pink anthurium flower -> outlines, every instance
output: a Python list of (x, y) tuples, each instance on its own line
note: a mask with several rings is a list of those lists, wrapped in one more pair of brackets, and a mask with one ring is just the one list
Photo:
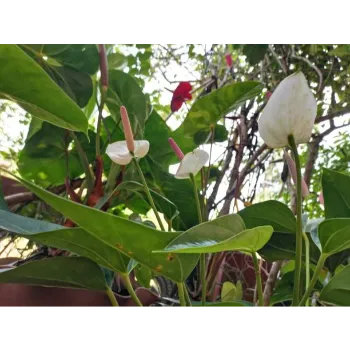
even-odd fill
[(150, 146), (148, 140), (134, 140), (132, 131), (126, 108), (123, 106), (121, 106), (120, 110), (123, 127), (126, 140), (124, 141), (118, 141), (108, 145), (106, 153), (112, 161), (120, 165), (126, 165), (130, 163), (134, 157), (138, 158), (142, 158), (147, 155)]
[[(289, 152), (284, 151), (285, 158), (287, 162), (289, 170), (290, 171), (293, 182), (295, 185), (297, 182), (297, 172), (295, 163), (291, 156), (287, 153)], [(302, 177), (302, 184), (301, 182), (302, 191), (302, 195), (304, 198), (308, 196), (309, 195), (309, 191), (306, 183)]]
[(200, 149), (196, 149), (192, 152), (188, 153), (184, 155), (180, 148), (172, 138), (169, 138), (169, 143), (171, 147), (174, 151), (180, 161), (180, 165), (174, 177), (178, 179), (183, 179), (190, 178), (190, 174), (196, 175), (200, 171), (207, 161), (208, 161), (209, 157), (208, 153)]

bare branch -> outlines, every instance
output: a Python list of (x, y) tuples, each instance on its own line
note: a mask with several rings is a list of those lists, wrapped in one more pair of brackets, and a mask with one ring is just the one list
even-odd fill
[(264, 293), (263, 297), (264, 301), (264, 306), (269, 306), (274, 287), (278, 276), (278, 274), (282, 266), (283, 261), (275, 261), (272, 265), (271, 269), (270, 270), (268, 278), (265, 285)]

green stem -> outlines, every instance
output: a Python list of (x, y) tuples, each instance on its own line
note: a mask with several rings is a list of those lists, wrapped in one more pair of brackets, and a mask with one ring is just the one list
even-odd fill
[(184, 284), (184, 292), (187, 306), (192, 306), (191, 300), (188, 292), (186, 284)]
[(99, 156), (101, 152), (100, 139), (101, 127), (103, 120), (103, 110), (105, 102), (107, 89), (105, 86), (102, 86), (101, 89), (101, 100), (99, 106), (99, 111), (97, 124), (96, 137), (96, 156)]
[(112, 305), (113, 306), (119, 306), (119, 305), (111, 288), (108, 287), (106, 291), (106, 293), (109, 298)]
[(152, 196), (150, 192), (141, 168), (135, 158), (133, 158), (133, 162), (138, 171), (138, 172), (143, 184), (144, 190), (146, 194), (150, 204), (154, 212), (157, 219), (159, 225), (162, 231), (165, 231), (165, 229), (160, 217), (157, 209), (154, 203)]
[(80, 160), (81, 163), (84, 170), (87, 182), (88, 192), (89, 194), (92, 189), (94, 185), (93, 178), (94, 177), (91, 169), (89, 163), (87, 156), (80, 143), (77, 137), (73, 131), (69, 131), (69, 133), (71, 137), (74, 141)]
[(134, 302), (135, 302), (137, 306), (143, 306), (141, 302), (137, 296), (134, 290), (132, 285), (128, 274), (123, 274), (121, 275), (125, 286)]
[(120, 169), (120, 165), (116, 164), (117, 163), (112, 162), (111, 166), (107, 180), (105, 188), (105, 192), (108, 193), (112, 192), (114, 190), (116, 179), (119, 173)]
[(180, 301), (180, 305), (182, 306), (186, 306), (186, 302), (184, 288), (184, 284), (182, 283), (177, 283), (179, 299)]
[(263, 290), (262, 285), (261, 274), (260, 270), (257, 256), (256, 252), (253, 252), (252, 255), (254, 266), (255, 273), (256, 277), (256, 283), (258, 294), (258, 304), (259, 306), (263, 306)]
[[(200, 272), (202, 291), (202, 306), (205, 306), (206, 300), (207, 281), (206, 280), (206, 255), (204, 254), (200, 254)], [(198, 217), (199, 223), (202, 223), (203, 219), (202, 218), (202, 214), (201, 209), (198, 192), (194, 176), (193, 174), (190, 174), (190, 176), (193, 186), (194, 191), (194, 195), (196, 203)]]
[(300, 298), (300, 281), (302, 258), (302, 231), (303, 233), (302, 224), (302, 203), (301, 180), (301, 166), (299, 157), (296, 143), (293, 135), (289, 135), (288, 140), (294, 156), (296, 166), (297, 176), (297, 189), (296, 193), (297, 199), (297, 214), (296, 245), (295, 266), (294, 279), (293, 300), (292, 305), (296, 306), (299, 302)]
[(320, 258), (319, 259), (314, 273), (309, 285), (298, 306), (302, 306), (305, 305), (305, 304), (315, 285), (318, 279), (320, 273), (324, 265), (325, 261), (328, 257), (328, 255), (326, 254), (321, 254)]
[[(310, 282), (310, 264), (309, 259), (310, 245), (309, 240), (306, 233), (304, 231), (303, 233), (303, 237), (305, 245), (305, 259), (306, 277), (306, 282), (305, 289), (307, 290), (309, 286)], [(309, 300), (307, 300), (305, 305), (308, 306), (309, 306)]]

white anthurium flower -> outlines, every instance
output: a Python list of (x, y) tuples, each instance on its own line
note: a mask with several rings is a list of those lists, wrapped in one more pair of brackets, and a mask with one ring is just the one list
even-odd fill
[(179, 179), (183, 179), (190, 178), (190, 173), (194, 176), (200, 171), (207, 161), (208, 161), (209, 157), (208, 153), (202, 150), (198, 149), (197, 149), (192, 152), (186, 154), (181, 161), (180, 165), (175, 175), (175, 178)]
[(134, 154), (134, 158), (142, 158), (147, 155), (150, 145), (147, 140), (134, 140), (134, 150), (133, 154), (129, 150), (126, 141), (118, 141), (108, 145), (105, 153), (109, 156), (112, 161), (120, 165), (125, 165), (129, 164), (132, 160)]
[(279, 148), (288, 146), (288, 136), (293, 134), (296, 144), (307, 143), (310, 139), (317, 111), (317, 104), (312, 92), (309, 87), (306, 78), (302, 72), (297, 72), (284, 79), (278, 86), (269, 99), (258, 122), (260, 135), (267, 145), (272, 148)]

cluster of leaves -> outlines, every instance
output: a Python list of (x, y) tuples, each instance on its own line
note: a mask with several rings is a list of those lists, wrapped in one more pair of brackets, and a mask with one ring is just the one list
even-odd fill
[[(196, 179), (203, 195), (211, 193), (213, 201), (205, 210), (205, 218), (218, 207), (215, 190), (229, 172), (229, 183), (257, 180), (268, 166), (267, 157), (272, 153), (268, 150), (243, 173), (237, 170), (258, 152), (259, 144), (255, 124), (264, 102), (263, 85), (271, 91), (284, 76), (295, 70), (308, 68), (306, 74), (313, 87), (316, 83), (320, 115), (344, 111), (347, 96), (343, 89), (348, 83), (348, 74), (342, 68), (349, 58), (344, 46), (310, 45), (227, 45), (214, 45), (204, 55), (196, 52), (194, 45), (187, 46), (184, 55), (196, 63), (203, 73), (198, 82), (203, 87), (177, 130), (170, 129), (162, 116), (170, 111), (169, 106), (161, 108), (157, 92), (150, 96), (143, 93), (144, 81), (168, 64), (171, 58), (183, 65), (182, 55), (176, 56), (176, 47), (154, 48), (150, 45), (121, 48), (107, 46), (109, 84), (106, 97), (102, 130), (99, 136), (93, 122), (100, 107), (99, 66), (99, 53), (96, 45), (4, 45), (0, 48), (1, 98), (15, 102), (32, 116), (28, 134), (18, 160), (19, 181), (41, 200), (74, 224), (71, 228), (54, 219), (43, 221), (10, 212), (3, 198), (0, 203), (0, 226), (3, 230), (31, 240), (40, 245), (53, 247), (70, 252), (73, 256), (34, 261), (11, 269), (1, 269), (0, 283), (21, 283), (100, 290), (106, 291), (109, 287), (100, 266), (124, 276), (134, 272), (143, 285), (148, 287), (151, 278), (159, 275), (177, 283), (186, 282), (198, 263), (199, 254), (210, 254), (212, 258), (219, 252), (236, 251), (251, 255), (257, 253), (268, 261), (293, 260), (295, 253), (295, 217), (284, 203), (269, 201), (248, 206), (236, 214), (228, 214), (199, 225), (192, 185), (188, 180), (177, 180), (168, 172), (169, 166), (178, 162), (168, 144), (168, 137), (174, 138), (185, 154), (202, 144), (228, 142), (224, 156), (203, 172), (209, 174), (204, 184), (199, 175)], [(316, 166), (309, 180), (315, 196), (304, 204), (310, 214), (305, 230), (310, 239), (310, 258), (312, 266), (325, 259), (325, 268), (334, 276), (321, 292), (320, 302), (349, 305), (348, 288), (342, 281), (349, 268), (339, 269), (349, 256), (347, 239), (349, 232), (348, 194), (349, 178), (337, 172), (327, 171), (323, 173), (322, 184), (325, 200), (326, 220), (310, 220), (316, 216), (322, 218), (322, 212), (314, 200), (320, 190), (321, 168)], [(135, 137), (147, 139), (151, 145), (149, 154), (139, 162), (157, 207), (173, 230), (160, 232), (153, 223), (138, 216), (126, 216), (126, 208), (139, 215), (147, 215), (151, 207), (134, 166), (121, 167), (113, 165), (107, 156), (103, 155), (104, 192), (93, 205), (85, 205), (93, 188), (92, 177), (97, 177), (96, 144), (104, 151), (109, 143), (124, 139), (120, 121), (119, 109), (122, 104), (127, 108)], [(317, 152), (327, 159), (325, 165), (342, 172), (347, 171), (346, 135), (342, 135), (335, 151), (321, 146), (322, 124), (311, 141), (319, 140)], [(84, 179), (79, 191), (84, 203), (76, 203), (69, 192), (71, 200), (54, 193), (51, 189), (77, 178)], [(245, 195), (250, 205), (256, 194), (256, 184), (245, 193), (228, 187), (223, 208), (230, 207), (232, 199)], [(277, 288), (278, 296), (270, 302), (288, 302), (291, 294), (283, 284), (291, 274), (285, 273)], [(227, 67), (224, 58), (226, 51), (231, 49), (234, 67)], [(248, 131), (245, 136), (237, 132), (243, 115)], [(236, 151), (235, 165), (231, 168), (229, 154)], [(238, 136), (246, 138), (246, 143), (236, 146)], [(316, 69), (310, 68), (310, 62), (321, 69), (322, 80)], [(308, 167), (309, 152), (305, 149), (304, 162)], [(203, 201), (204, 208), (211, 201), (208, 195)], [(275, 161), (280, 155), (276, 152), (270, 160)], [(291, 194), (288, 190), (284, 199), (289, 200)], [(210, 75), (210, 83), (201, 84)], [(158, 65), (150, 64), (157, 57)], [(167, 60), (158, 59), (165, 53)], [(336, 128), (331, 122), (328, 130)], [(132, 48), (135, 53), (126, 55)], [(327, 103), (328, 94), (332, 101)]]

